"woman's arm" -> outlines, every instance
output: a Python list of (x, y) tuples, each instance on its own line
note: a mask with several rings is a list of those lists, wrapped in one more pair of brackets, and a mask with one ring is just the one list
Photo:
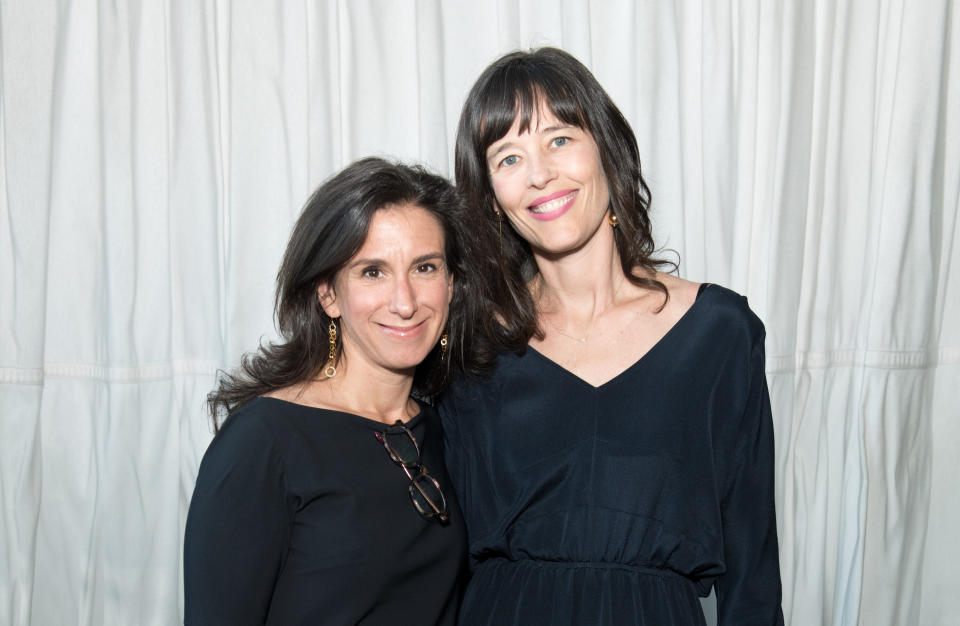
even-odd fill
[(281, 568), (289, 537), (290, 524), (281, 460), (268, 430), (257, 415), (239, 414), (228, 419), (208, 449), (201, 464), (187, 519), (184, 546), (185, 624), (261, 624), (266, 621), (275, 584)]
[(750, 354), (748, 375), (749, 387), (743, 414), (736, 425), (734, 453), (727, 463), (721, 505), (726, 573), (716, 581), (719, 626), (782, 625), (781, 590), (774, 498), (774, 449), (773, 428), (769, 398), (764, 369), (764, 336), (762, 325), (758, 336), (754, 336)]

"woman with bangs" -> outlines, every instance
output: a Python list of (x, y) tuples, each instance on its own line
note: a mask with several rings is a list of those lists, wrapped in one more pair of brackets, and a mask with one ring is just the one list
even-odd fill
[(572, 56), (554, 48), (507, 54), (490, 65), (474, 84), (463, 107), (456, 143), (456, 183), (473, 210), (482, 214), (495, 255), (486, 268), (494, 296), (497, 339), (502, 348), (490, 376), (458, 379), (440, 403), (448, 468), (467, 524), (472, 574), (459, 617), (462, 624), (705, 624), (699, 598), (716, 589), (720, 625), (783, 624), (773, 489), (773, 430), (764, 371), (764, 327), (741, 296), (720, 286), (693, 283), (660, 270), (676, 268), (656, 257), (648, 212), (652, 196), (641, 174), (638, 145), (629, 124), (590, 72)]

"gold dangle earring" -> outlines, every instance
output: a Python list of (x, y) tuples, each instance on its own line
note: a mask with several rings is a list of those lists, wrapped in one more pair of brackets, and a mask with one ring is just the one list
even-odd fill
[(618, 225), (618, 219), (616, 215), (611, 212), (607, 214), (607, 220), (609, 224), (612, 228), (616, 228)]
[(503, 236), (502, 231), (503, 219), (503, 215), (500, 210), (495, 207), (494, 210), (498, 220), (498, 226), (499, 242), (501, 265), (503, 262)]
[(337, 327), (335, 322), (332, 318), (328, 328), (329, 338), (329, 353), (327, 365), (324, 370), (324, 374), (327, 378), (331, 378), (335, 376), (337, 372), (336, 367), (336, 353)]
[(446, 359), (448, 343), (448, 333), (444, 332), (441, 337), (440, 341), (441, 353), (441, 361), (447, 360)]

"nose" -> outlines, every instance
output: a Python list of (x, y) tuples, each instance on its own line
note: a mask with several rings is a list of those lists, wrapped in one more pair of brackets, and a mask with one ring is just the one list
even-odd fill
[(402, 276), (396, 280), (391, 299), (389, 308), (390, 312), (396, 314), (402, 318), (408, 319), (416, 313), (419, 307), (417, 301), (415, 290), (408, 277)]
[(528, 167), (528, 175), (527, 184), (532, 187), (537, 188), (543, 188), (556, 177), (555, 170), (552, 161), (548, 155), (541, 153), (534, 153), (529, 155), (527, 159)]

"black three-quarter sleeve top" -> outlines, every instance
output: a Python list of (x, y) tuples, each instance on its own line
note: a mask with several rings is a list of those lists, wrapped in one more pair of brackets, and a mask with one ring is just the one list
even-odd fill
[(764, 328), (741, 296), (713, 284), (702, 291), (692, 307), (645, 356), (607, 383), (593, 387), (530, 347), (521, 355), (503, 353), (489, 378), (457, 381), (441, 402), (448, 464), (467, 524), (472, 573), (461, 611), (461, 624), (520, 625), (698, 625), (706, 623), (698, 599), (716, 585), (720, 626), (775, 625), (783, 624), (774, 501), (773, 431), (764, 367)]
[(423, 463), (440, 484), (452, 513), (448, 525), (425, 520), (415, 509), (408, 492), (409, 479), (374, 435), (389, 426), (356, 415), (304, 406), (270, 398), (256, 398), (229, 417), (203, 457), (186, 524), (184, 556), (185, 624), (222, 624), (313, 624), (350, 625), (454, 624), (465, 563), (464, 526), (443, 464), (438, 417), (432, 408), (422, 404), (420, 414), (406, 423), (421, 445)]

